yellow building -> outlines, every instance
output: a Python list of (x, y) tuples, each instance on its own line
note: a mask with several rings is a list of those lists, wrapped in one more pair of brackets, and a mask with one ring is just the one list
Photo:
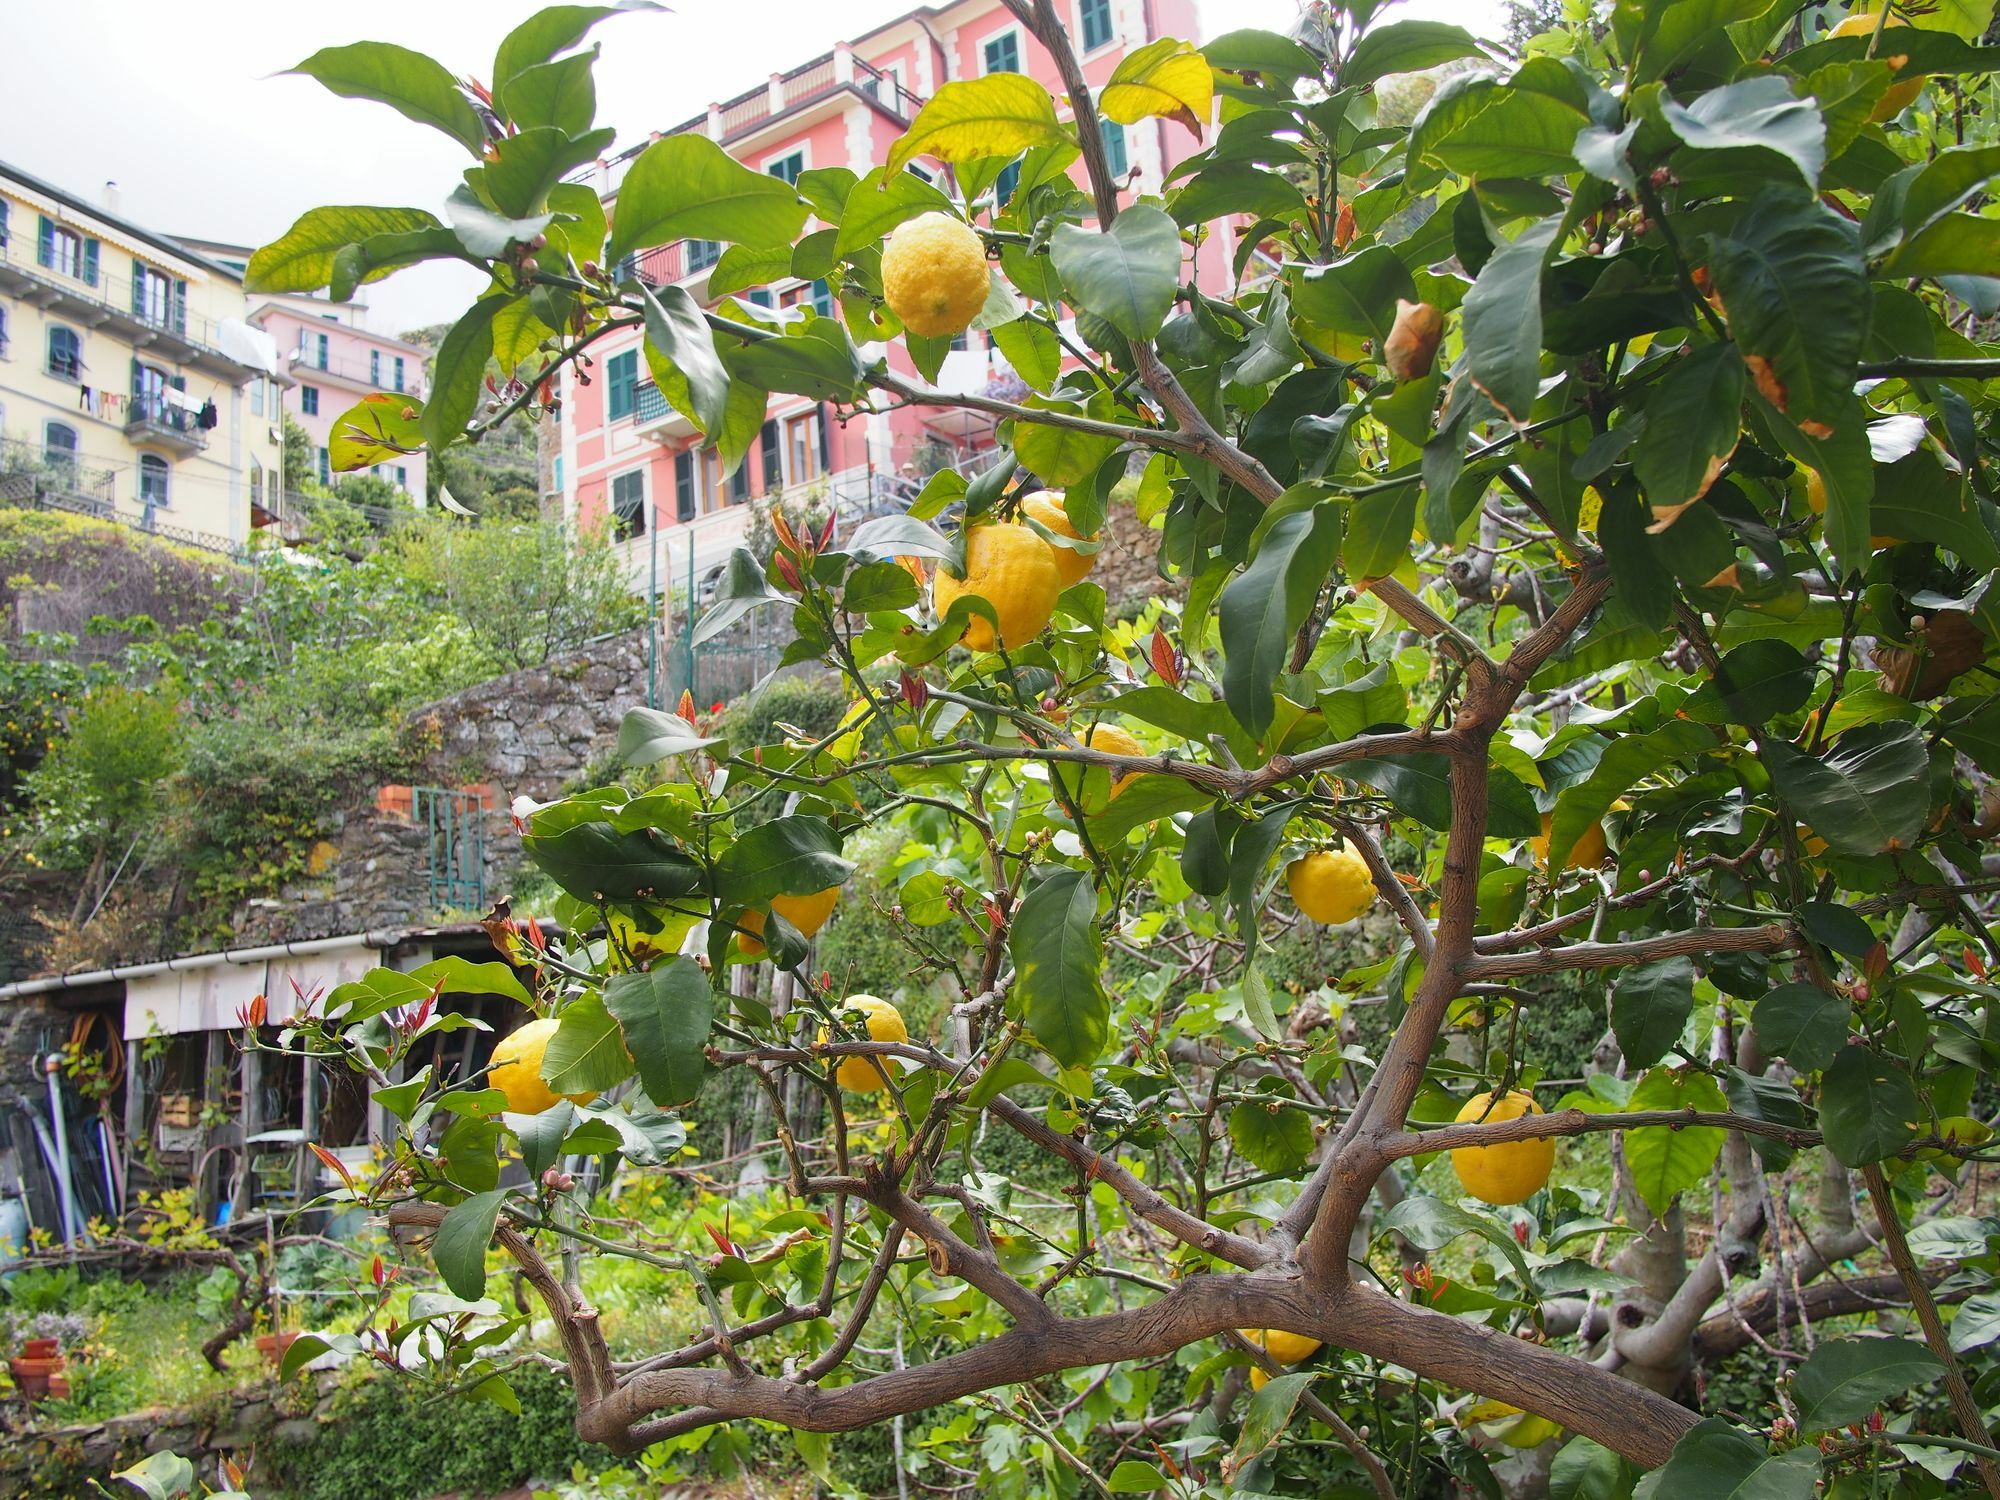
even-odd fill
[(277, 507), (282, 467), (281, 369), (270, 337), (249, 325), (241, 272), (121, 216), (111, 186), (98, 206), (0, 162), (0, 503), (34, 504), (98, 515), (223, 552), (239, 552)]

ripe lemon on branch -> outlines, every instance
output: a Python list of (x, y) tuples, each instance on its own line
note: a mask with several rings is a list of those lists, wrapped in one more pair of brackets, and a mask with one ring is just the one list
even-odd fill
[(903, 223), (892, 232), (884, 248), (881, 265), (885, 300), (909, 331), (925, 337), (954, 336), (965, 331), (984, 306), (989, 291), (990, 275), (982, 241), (971, 228), (946, 213), (931, 211)]
[(1016, 648), (1035, 638), (1049, 624), (1062, 584), (1052, 548), (1024, 524), (991, 523), (972, 526), (965, 535), (965, 573), (957, 578), (942, 564), (933, 582), (933, 604), (941, 619), (960, 595), (982, 598), (991, 605), (999, 622), (997, 636), (993, 624), (977, 613), (968, 620), (962, 642), (974, 652), (990, 652), (1001, 646)]
[[(1092, 726), (1085, 732), (1081, 742), (1090, 749), (1123, 756), (1142, 756), (1145, 752), (1143, 745), (1127, 731), (1114, 725), (1100, 723)], [(1113, 777), (1108, 796), (1116, 797), (1126, 784), (1135, 779), (1138, 773), (1124, 773)]]
[(542, 1079), (542, 1064), (548, 1045), (559, 1027), (556, 1019), (535, 1019), (518, 1028), (496, 1045), (487, 1074), (487, 1083), (506, 1095), (508, 1111), (519, 1114), (538, 1114), (554, 1106), (562, 1097), (578, 1104), (587, 1104), (597, 1097), (596, 1091), (558, 1096)]
[[(810, 938), (818, 932), (829, 919), (841, 893), (841, 887), (836, 885), (817, 892), (803, 895), (777, 895), (770, 900), (770, 910), (782, 917), (803, 936)], [(744, 912), (738, 920), (738, 943), (743, 955), (756, 958), (766, 951), (761, 938), (766, 922), (766, 912), (754, 908)]]
[[(1062, 497), (1045, 490), (1029, 494), (1020, 504), (1021, 513), (1060, 537), (1089, 542), (1096, 539), (1082, 537), (1069, 519)], [(1050, 546), (1051, 551), (1063, 588), (1074, 585), (1088, 576), (1095, 566), (1096, 554), (1085, 554), (1066, 547)]]
[[(862, 1012), (869, 1038), (881, 1042), (908, 1042), (907, 1026), (900, 1012), (893, 1004), (872, 995), (855, 994), (843, 1001), (838, 1009), (843, 1012)], [(834, 1081), (841, 1088), (860, 1093), (880, 1091), (887, 1087), (887, 1058), (866, 1054), (843, 1058), (834, 1070)], [(818, 1039), (823, 1045), (833, 1040), (830, 1028), (822, 1027)]]
[(1317, 851), (1290, 863), (1286, 872), (1288, 888), (1299, 911), (1314, 922), (1327, 926), (1349, 922), (1370, 908), (1378, 894), (1367, 865), (1357, 852), (1344, 846), (1338, 849)]
[[(1553, 1169), (1556, 1148), (1553, 1138), (1542, 1138), (1451, 1150), (1451, 1162), (1467, 1192), (1492, 1206), (1520, 1204), (1547, 1184)], [(1514, 1090), (1497, 1099), (1488, 1091), (1472, 1096), (1456, 1115), (1457, 1123), (1501, 1122), (1543, 1112), (1540, 1105), (1526, 1091)]]
[[(1284, 1364), (1296, 1364), (1310, 1357), (1322, 1347), (1322, 1341), (1282, 1330), (1270, 1329), (1242, 1329), (1237, 1331), (1245, 1340), (1262, 1349), (1278, 1362)], [(1253, 1366), (1248, 1377), (1253, 1390), (1262, 1389), (1269, 1378), (1264, 1370)]]
[[(1580, 834), (1572, 845), (1564, 866), (1566, 870), (1603, 868), (1608, 856), (1608, 841), (1602, 823), (1594, 823)], [(1529, 838), (1528, 843), (1538, 862), (1546, 867), (1549, 862), (1553, 816), (1544, 812), (1541, 816), (1541, 834)]]

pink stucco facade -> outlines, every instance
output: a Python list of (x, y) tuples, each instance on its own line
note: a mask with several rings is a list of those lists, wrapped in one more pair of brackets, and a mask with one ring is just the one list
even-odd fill
[[(402, 392), (421, 399), (427, 350), (425, 346), (368, 330), (361, 321), (366, 309), (350, 304), (332, 304), (314, 298), (291, 297), (265, 302), (250, 320), (270, 334), (294, 383), (284, 394), (285, 413), (307, 432), (320, 482), (336, 485), (344, 476), (332, 470), (329, 452), (334, 423), (366, 396), (379, 392)], [(403, 489), (416, 504), (426, 503), (426, 459), (420, 451), (375, 466), (373, 473)]]
[[(556, 482), (565, 513), (587, 525), (612, 524), (634, 583), (676, 592), (711, 575), (741, 536), (748, 500), (777, 491), (823, 491), (849, 511), (878, 501), (907, 478), (950, 463), (967, 468), (993, 445), (992, 422), (968, 413), (911, 409), (837, 417), (833, 407), (782, 394), (773, 397), (761, 440), (736, 476), (724, 477), (715, 454), (700, 450), (698, 433), (652, 389), (635, 329), (597, 343), (586, 373), (565, 369)], [(881, 163), (923, 101), (945, 81), (1020, 70), (1048, 87), (1064, 115), (1068, 110), (1052, 57), (1021, 29), (998, 0), (962, 0), (910, 12), (820, 58), (805, 61), (668, 130), (705, 132), (748, 167), (790, 176), (805, 170), (842, 166), (860, 174)], [(1095, 41), (1081, 56), (1087, 80), (1101, 86), (1125, 53), (1161, 36), (1199, 40), (1194, 0), (1060, 0), (1075, 38)], [(1149, 119), (1121, 131), (1129, 195), (1159, 192), (1167, 172), (1200, 144), (1182, 124)], [(653, 284), (679, 284), (704, 301), (712, 246), (680, 241), (642, 253), (631, 270)], [(948, 357), (937, 386), (974, 392), (1011, 371), (983, 334), (972, 332)], [(1234, 245), (1225, 229), (1197, 251), (1190, 272), (1206, 288), (1226, 287)], [(823, 286), (794, 282), (770, 289), (781, 306), (828, 295)], [(637, 150), (600, 167), (597, 186), (614, 201), (618, 178)], [(915, 374), (899, 341), (880, 349), (895, 370)], [(945, 170), (936, 162), (920, 161), (934, 175)]]

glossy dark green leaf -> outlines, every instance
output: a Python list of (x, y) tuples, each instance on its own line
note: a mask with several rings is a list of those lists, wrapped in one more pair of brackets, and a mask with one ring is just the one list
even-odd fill
[(1714, 287), (1726, 307), (1730, 331), (1751, 366), (1757, 387), (1773, 405), (1797, 423), (1815, 422), (1831, 428), (1855, 415), (1852, 393), (1855, 367), (1865, 343), (1871, 298), (1856, 227), (1805, 190), (1773, 191), (1756, 196), (1728, 233), (1715, 238), (1708, 264)]
[(1324, 513), (1300, 509), (1282, 517), (1270, 530), (1249, 567), (1224, 589), (1218, 607), (1219, 628), (1225, 655), (1222, 684), (1225, 698), (1233, 715), (1254, 738), (1268, 730), (1275, 715), (1274, 683), (1287, 662), (1294, 634), (1302, 626), (1332, 566), (1339, 540), (1338, 514), (1326, 506)]
[(1392, 74), (1420, 72), (1453, 59), (1481, 56), (1480, 44), (1464, 29), (1442, 22), (1410, 19), (1370, 28), (1355, 45), (1339, 72), (1343, 88), (1368, 84)]
[(1759, 726), (1778, 716), (1794, 713), (1805, 705), (1815, 685), (1816, 671), (1796, 647), (1778, 639), (1748, 641), (1724, 654), (1712, 678), (1687, 706), (1688, 716), (1707, 723), (1731, 723), (1751, 727)]
[(647, 831), (620, 834), (602, 822), (586, 822), (552, 835), (531, 834), (523, 839), (523, 851), (565, 891), (580, 900), (593, 903), (664, 899), (688, 894), (700, 888), (703, 877), (700, 865), (655, 832)]
[(481, 402), (488, 362), (493, 354), (492, 322), (506, 298), (497, 296), (478, 301), (451, 327), (433, 358), (431, 386), (421, 423), (430, 451), (439, 452), (461, 437)]
[(1758, 1000), (1752, 1012), (1752, 1022), (1760, 1047), (1770, 1055), (1782, 1057), (1799, 1072), (1810, 1073), (1827, 1069), (1846, 1043), (1851, 1013), (1851, 1003), (1803, 981), (1781, 985)]
[(1050, 1054), (1065, 1067), (1085, 1067), (1097, 1061), (1109, 1037), (1110, 1002), (1102, 984), (1102, 943), (1097, 924), (1097, 892), (1087, 872), (1060, 868), (1030, 890), (1015, 916), (1008, 942), (1017, 977), (1008, 998), (1009, 1007)]
[(505, 116), (525, 128), (552, 127), (574, 137), (589, 131), (596, 113), (596, 93), (593, 72), (597, 48), (565, 58), (526, 67), (496, 94)]
[(1647, 1500), (1676, 1500), (1683, 1496), (1711, 1497), (1715, 1500), (1812, 1500), (1818, 1489), (1820, 1461), (1817, 1449), (1804, 1446), (1773, 1455), (1764, 1441), (1713, 1417), (1702, 1419), (1678, 1442), (1668, 1463), (1641, 1482), (1635, 1493)]
[(297, 219), (281, 238), (254, 251), (247, 265), (244, 289), (255, 292), (312, 292), (327, 287), (334, 277), (337, 254), (346, 248), (378, 238), (442, 230), (443, 226), (435, 216), (419, 209), (358, 206), (331, 206), (312, 209)]
[(452, 1294), (466, 1301), (476, 1301), (483, 1295), (485, 1284), (485, 1257), (508, 1189), (499, 1189), (474, 1195), (448, 1210), (432, 1239), (432, 1257), (442, 1278)]
[(558, 1094), (584, 1094), (608, 1090), (632, 1075), (633, 1066), (618, 1025), (598, 995), (585, 995), (566, 1006), (542, 1057), (541, 1079)]
[(1655, 513), (1687, 504), (1706, 492), (1739, 442), (1745, 374), (1742, 359), (1730, 343), (1706, 344), (1678, 362), (1652, 390), (1645, 407), (1645, 424), (1633, 457), (1634, 470)]
[(1378, 244), (1323, 266), (1296, 266), (1288, 268), (1294, 310), (1306, 323), (1331, 331), (1385, 340), (1393, 327), (1398, 299), (1417, 301), (1417, 289), (1407, 266), (1390, 248)]
[(1513, 240), (1499, 247), (1484, 267), (1461, 307), (1468, 373), (1474, 384), (1512, 421), (1524, 424), (1539, 387), (1541, 352), (1540, 280), (1561, 221), (1552, 217), (1524, 230)]
[(1927, 755), (1921, 734), (1912, 724), (1894, 722), (1863, 725), (1844, 734), (1815, 759), (1780, 739), (1766, 739), (1762, 750), (1776, 789), (1793, 811), (1838, 853), (1874, 856), (1893, 848), (1911, 848), (1927, 821), (1930, 803)]
[(602, 156), (616, 137), (610, 126), (574, 138), (556, 127), (537, 127), (518, 131), (493, 147), (486, 166), (466, 176), (477, 180), (482, 196), (503, 214), (518, 218), (545, 212), (549, 194), (569, 172)]
[(1826, 124), (1814, 100), (1794, 97), (1788, 78), (1767, 74), (1700, 93), (1686, 107), (1669, 99), (1661, 105), (1662, 118), (1691, 151), (1755, 151), (1773, 153), (1792, 164), (1808, 186), (1817, 186), (1826, 158)]
[(747, 384), (768, 391), (792, 392), (816, 400), (853, 400), (861, 390), (862, 363), (841, 321), (831, 318), (814, 318), (798, 329), (787, 331), (783, 336), (739, 344), (725, 351), (724, 360), (731, 374)]
[(1178, 231), (1166, 212), (1142, 203), (1122, 211), (1107, 233), (1067, 223), (1056, 227), (1049, 251), (1066, 290), (1079, 307), (1104, 319), (1129, 338), (1149, 338), (1158, 333), (1172, 307), (1179, 284), (1182, 252)]
[(660, 11), (667, 8), (651, 0), (616, 0), (612, 3), (599, 5), (560, 4), (543, 8), (517, 25), (503, 38), (495, 56), (491, 84), (497, 92), (521, 72), (577, 45), (595, 24), (619, 13)]
[(700, 1090), (706, 1068), (705, 1050), (713, 1017), (714, 995), (707, 975), (692, 958), (680, 957), (650, 970), (619, 975), (605, 985), (604, 1007), (617, 1021), (648, 1098), (658, 1105), (669, 1106), (691, 1101)]
[(1901, 1338), (1843, 1337), (1823, 1340), (1796, 1370), (1791, 1394), (1799, 1409), (1799, 1431), (1807, 1437), (1868, 1420), (1889, 1398), (1942, 1379), (1944, 1366), (1930, 1350), (1915, 1340)]
[(646, 340), (659, 357), (671, 365), (684, 382), (694, 417), (705, 433), (718, 430), (725, 418), (730, 378), (716, 350), (715, 341), (698, 302), (681, 287), (669, 285), (659, 289), (643, 288)]
[(1680, 1039), (1693, 1010), (1694, 966), (1688, 957), (1675, 957), (1626, 969), (1618, 975), (1611, 992), (1611, 1022), (1626, 1063), (1633, 1068), (1648, 1068), (1663, 1058)]
[(1893, 1157), (1921, 1135), (1921, 1107), (1909, 1075), (1899, 1064), (1866, 1046), (1844, 1045), (1825, 1072), (1820, 1094), (1819, 1125), (1828, 1149), (1845, 1166), (1856, 1167)]
[(1247, 1099), (1232, 1106), (1228, 1118), (1228, 1132), (1237, 1151), (1264, 1172), (1297, 1173), (1311, 1154), (1314, 1138), (1310, 1117), (1295, 1108), (1285, 1108), (1280, 1097), (1272, 1096), (1268, 1102)]
[(716, 896), (730, 907), (763, 906), (778, 894), (806, 895), (844, 884), (855, 866), (841, 855), (840, 839), (824, 817), (791, 814), (759, 823), (739, 836), (715, 862)]

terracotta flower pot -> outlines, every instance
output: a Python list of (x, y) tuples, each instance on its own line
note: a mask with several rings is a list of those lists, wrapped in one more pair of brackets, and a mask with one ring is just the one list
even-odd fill
[(47, 1359), (56, 1357), (59, 1353), (59, 1340), (51, 1338), (25, 1340), (22, 1347), (22, 1356), (29, 1359)]
[[(30, 1401), (38, 1400), (52, 1393), (52, 1382), (59, 1378), (66, 1364), (60, 1354), (43, 1357), (18, 1356), (9, 1361), (9, 1368), (16, 1385), (24, 1397)], [(65, 1378), (62, 1382), (66, 1395), (68, 1383)], [(52, 1341), (34, 1341), (39, 1344)]]
[(255, 1341), (258, 1349), (275, 1368), (281, 1366), (286, 1353), (291, 1345), (300, 1335), (296, 1332), (259, 1335)]

